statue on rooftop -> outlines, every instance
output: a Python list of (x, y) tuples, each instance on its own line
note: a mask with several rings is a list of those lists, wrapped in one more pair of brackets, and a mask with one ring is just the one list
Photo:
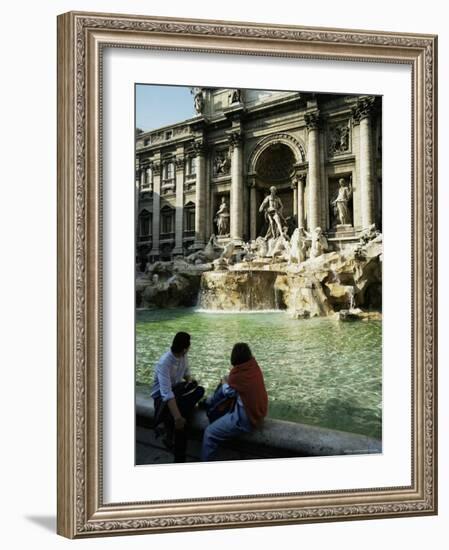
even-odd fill
[(229, 103), (230, 105), (234, 103), (240, 103), (241, 101), (241, 89), (233, 89), (229, 94)]
[(201, 88), (193, 88), (190, 92), (194, 94), (194, 104), (195, 110), (198, 114), (202, 114), (204, 107), (204, 97), (203, 92)]

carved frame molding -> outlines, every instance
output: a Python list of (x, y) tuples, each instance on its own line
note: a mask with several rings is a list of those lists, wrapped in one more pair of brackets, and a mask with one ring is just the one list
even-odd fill
[[(214, 528), (272, 525), (293, 523), (435, 514), (437, 510), (436, 364), (436, 197), (436, 113), (437, 103), (436, 36), (245, 23), (70, 12), (58, 17), (58, 430), (58, 533), (69, 538)], [(412, 486), (312, 493), (264, 495), (156, 502), (104, 504), (102, 482), (102, 274), (101, 237), (102, 206), (101, 121), (102, 49), (106, 46), (304, 58), (409, 64), (412, 69), (413, 176), (412, 329), (413, 354), (412, 375)]]

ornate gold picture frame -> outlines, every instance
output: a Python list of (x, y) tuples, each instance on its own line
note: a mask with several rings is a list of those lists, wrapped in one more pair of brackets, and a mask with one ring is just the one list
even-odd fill
[[(437, 190), (437, 36), (394, 33), (138, 16), (69, 12), (58, 17), (58, 533), (69, 538), (96, 536), (271, 525), (311, 522), (426, 515), (437, 514), (437, 264)], [(410, 456), (411, 484), (404, 486), (234, 496), (220, 495), (205, 498), (153, 500), (150, 489), (146, 502), (105, 502), (103, 471), (103, 378), (102, 145), (102, 61), (104, 48), (119, 48), (228, 54), (367, 63), (371, 62), (408, 65), (411, 69), (412, 179), (411, 229), (412, 245), (410, 275), (412, 281), (411, 340), (411, 451)]]

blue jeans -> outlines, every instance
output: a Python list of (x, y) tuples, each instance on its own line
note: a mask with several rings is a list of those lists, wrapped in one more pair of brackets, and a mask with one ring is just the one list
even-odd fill
[(232, 411), (219, 418), (209, 425), (204, 432), (202, 446), (201, 457), (201, 461), (209, 461), (216, 460), (217, 451), (220, 443), (224, 441), (245, 433), (252, 431), (252, 426), (248, 418), (245, 410), (243, 406), (237, 404)]

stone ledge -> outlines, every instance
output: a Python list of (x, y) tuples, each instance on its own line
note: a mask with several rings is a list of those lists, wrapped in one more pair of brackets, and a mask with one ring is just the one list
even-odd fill
[[(279, 456), (328, 456), (362, 454), (374, 454), (382, 452), (382, 445), (381, 441), (362, 435), (303, 424), (266, 418), (262, 428), (256, 430), (250, 434), (245, 434), (238, 439), (246, 448), (252, 448), (255, 456), (267, 456), (271, 454), (276, 455), (275, 449), (279, 450)], [(153, 401), (150, 395), (150, 387), (145, 385), (137, 385), (136, 390), (136, 416), (152, 419), (154, 414)], [(209, 424), (205, 411), (197, 409), (194, 413), (191, 427), (198, 432), (203, 432)], [(272, 449), (267, 455), (266, 449)]]

